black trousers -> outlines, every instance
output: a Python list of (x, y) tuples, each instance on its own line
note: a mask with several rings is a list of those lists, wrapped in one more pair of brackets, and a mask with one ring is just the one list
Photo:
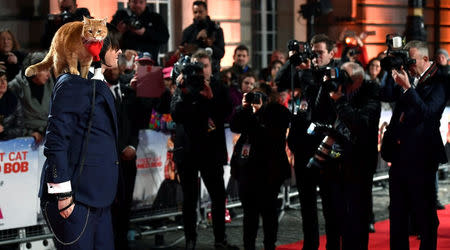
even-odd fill
[(239, 184), (239, 194), (243, 207), (244, 214), (243, 225), (243, 234), (244, 248), (247, 250), (254, 250), (259, 224), (259, 216), (262, 216), (264, 237), (264, 249), (269, 250), (275, 250), (275, 244), (277, 239), (278, 225), (278, 211), (277, 213), (278, 204), (277, 200), (281, 185), (276, 186), (266, 185), (255, 182), (240, 181)]
[(120, 166), (118, 186), (116, 197), (111, 207), (112, 220), (114, 235), (115, 249), (128, 249), (127, 233), (129, 228), (129, 222), (134, 188), (137, 170), (136, 167), (136, 158), (128, 161), (126, 160), (120, 159)]
[(318, 222), (317, 199), (317, 186), (320, 186), (320, 195), (322, 199), (323, 211), (325, 219), (325, 224), (327, 243), (326, 247), (328, 250), (333, 249), (340, 249), (340, 236), (339, 219), (342, 213), (341, 209), (342, 199), (341, 189), (338, 180), (325, 178), (317, 168), (306, 168), (304, 164), (303, 166), (296, 166), (295, 169), (297, 184), (301, 206), (301, 213), (303, 222), (304, 244), (303, 250), (308, 250), (312, 249), (317, 250), (319, 246), (319, 231)]
[(393, 164), (389, 171), (390, 210), (390, 243), (391, 249), (401, 250), (405, 250), (409, 249), (409, 236), (408, 232), (409, 216), (408, 210), (415, 216), (415, 220), (417, 227), (418, 233), (421, 237), (420, 250), (435, 250), (437, 246), (437, 231), (439, 222), (435, 206), (435, 176), (436, 172), (430, 169), (437, 169), (437, 166), (427, 166), (427, 170), (419, 171), (413, 171), (411, 166), (405, 166)]
[(223, 242), (225, 239), (225, 189), (223, 175), (223, 166), (220, 164), (209, 164), (202, 162), (204, 159), (198, 159), (195, 161), (186, 161), (177, 165), (183, 192), (183, 212), (184, 228), (186, 240), (196, 240), (197, 236), (196, 230), (197, 216), (196, 210), (199, 197), (199, 182), (198, 173), (200, 172), (203, 181), (207, 189), (211, 199), (211, 207), (213, 230), (216, 242)]

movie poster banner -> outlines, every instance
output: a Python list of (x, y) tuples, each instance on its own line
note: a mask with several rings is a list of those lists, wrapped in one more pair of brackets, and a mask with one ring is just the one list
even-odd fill
[(39, 149), (35, 146), (33, 138), (19, 138), (7, 141), (0, 141), (0, 230), (32, 226), (37, 224), (38, 198), (38, 192), (39, 188), (38, 183), (40, 173), (38, 173), (38, 165)]

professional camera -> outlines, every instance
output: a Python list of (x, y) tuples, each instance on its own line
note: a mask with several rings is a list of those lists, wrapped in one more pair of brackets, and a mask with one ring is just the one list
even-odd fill
[(124, 23), (130, 27), (137, 30), (142, 28), (143, 26), (142, 22), (139, 19), (136, 15), (132, 13), (133, 14), (129, 14), (128, 18), (124, 19)]
[(324, 68), (318, 68), (314, 69), (313, 73), (315, 78), (318, 79), (326, 79), (322, 84), (322, 88), (327, 92), (333, 92), (338, 90), (339, 86), (343, 85), (342, 86), (342, 92), (345, 92), (345, 89), (353, 83), (352, 79), (351, 78), (345, 70), (340, 70), (339, 68), (335, 67), (326, 67)]
[(172, 79), (176, 80), (181, 73), (183, 76), (183, 85), (179, 85), (177, 82), (179, 88), (188, 88), (189, 92), (195, 95), (199, 93), (200, 91), (204, 89), (204, 85), (203, 64), (199, 62), (191, 62), (191, 58), (188, 56), (182, 56), (176, 64), (175, 62), (172, 72)]
[(307, 59), (312, 59), (316, 56), (314, 52), (313, 52), (309, 43), (305, 42), (300, 42), (296, 40), (290, 40), (288, 43), (288, 51), (294, 51), (295, 53), (289, 58), (290, 62), (294, 65), (298, 65), (302, 63), (307, 62)]
[(409, 57), (409, 51), (402, 49), (404, 45), (404, 39), (400, 36), (392, 34), (388, 34), (386, 37), (386, 43), (388, 47), (387, 56), (381, 60), (381, 66), (383, 70), (387, 71), (391, 71), (392, 69), (399, 70), (403, 67), (406, 70), (412, 65), (416, 63), (416, 60)]
[(264, 93), (260, 92), (250, 92), (245, 95), (245, 102), (252, 104), (259, 104), (261, 100), (262, 104), (266, 102), (267, 98), (267, 97)]
[(344, 148), (341, 143), (345, 141), (345, 136), (342, 135), (330, 125), (316, 123), (312, 123), (308, 130), (308, 134), (323, 134), (325, 135), (322, 141), (319, 145), (313, 157), (311, 157), (306, 167), (309, 168), (315, 167), (319, 169), (323, 169), (333, 164), (336, 164), (342, 161), (344, 154)]
[(60, 25), (73, 21), (73, 17), (71, 13), (67, 10), (64, 10), (64, 11), (58, 14), (48, 14), (48, 16), (47, 18), (50, 23), (55, 23), (56, 25)]

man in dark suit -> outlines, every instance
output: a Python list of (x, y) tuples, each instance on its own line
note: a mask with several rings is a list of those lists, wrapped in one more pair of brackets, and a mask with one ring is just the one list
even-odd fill
[[(110, 207), (116, 194), (118, 175), (117, 136), (118, 138), (117, 117), (113, 96), (105, 81), (84, 79), (77, 75), (65, 74), (58, 78), (52, 96), (44, 153), (47, 159), (42, 172), (40, 192), (42, 210), (48, 225), (55, 237), (55, 243), (58, 249), (102, 249), (109, 250), (114, 249)], [(102, 72), (107, 68), (117, 66), (117, 58), (120, 53), (117, 31), (109, 30), (100, 53)], [(92, 107), (94, 85), (95, 83), (95, 103)]]
[(118, 146), (117, 150), (119, 157), (119, 182), (116, 197), (111, 208), (114, 232), (114, 237), (116, 249), (124, 250), (128, 249), (127, 236), (133, 193), (137, 170), (136, 167), (136, 151), (138, 144), (138, 138), (139, 130), (137, 126), (137, 116), (138, 106), (136, 100), (136, 92), (128, 84), (120, 82), (119, 77), (120, 72), (118, 68), (113, 68), (105, 71), (105, 78), (110, 86), (110, 89), (115, 99), (118, 121)]
[[(174, 156), (180, 178), (184, 198), (183, 207), (184, 228), (186, 240), (186, 249), (195, 249), (197, 235), (196, 230), (197, 217), (196, 210), (199, 193), (199, 184), (198, 175), (199, 171), (211, 198), (211, 209), (216, 249), (233, 249), (227, 244), (225, 233), (225, 191), (223, 175), (223, 167), (227, 162), (227, 154), (225, 141), (224, 120), (231, 112), (231, 101), (227, 87), (223, 83), (216, 81), (211, 76), (211, 58), (204, 50), (200, 50), (193, 55), (193, 61), (201, 63), (204, 72), (196, 72), (196, 74), (202, 74), (204, 78), (203, 84), (197, 82), (193, 85), (191, 77), (187, 77), (181, 82), (172, 99), (171, 106), (172, 117), (176, 123), (176, 130)], [(198, 84), (202, 88), (197, 88)]]
[[(421, 239), (420, 249), (436, 250), (437, 238), (437, 230), (439, 223), (435, 206), (435, 178), (438, 165), (447, 161), (444, 148), (439, 130), (441, 116), (445, 106), (446, 98), (445, 87), (446, 81), (439, 71), (437, 65), (429, 60), (427, 43), (419, 41), (410, 41), (405, 47), (411, 59), (415, 59), (415, 63), (408, 67), (414, 81), (410, 80), (405, 70), (392, 70), (392, 77), (396, 84), (391, 81), (387, 82), (380, 93), (383, 101), (396, 101), (389, 127), (382, 143), (388, 143), (387, 136), (391, 136), (391, 146), (383, 145), (382, 154), (387, 161), (393, 162), (389, 170), (390, 204), (390, 249), (409, 249), (408, 230), (408, 210), (412, 209)], [(386, 159), (390, 155), (391, 159)]]

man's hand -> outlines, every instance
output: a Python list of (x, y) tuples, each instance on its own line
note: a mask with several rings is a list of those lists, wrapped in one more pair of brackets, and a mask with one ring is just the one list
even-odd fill
[(0, 61), (0, 69), (4, 70), (5, 72), (6, 70), (5, 62), (4, 61)]
[(342, 85), (339, 85), (338, 89), (336, 90), (338, 91), (331, 92), (329, 93), (331, 98), (335, 101), (336, 101), (343, 96), (342, 89)]
[(4, 128), (3, 125), (0, 125), (0, 133), (4, 132)]
[(146, 31), (145, 27), (143, 27), (139, 29), (132, 29), (132, 32), (138, 35), (142, 36), (145, 32)]
[(117, 28), (119, 32), (123, 34), (124, 33), (128, 30), (128, 26), (122, 21), (121, 21), (117, 24), (116, 28)]
[(398, 71), (394, 69), (392, 71), (392, 76), (395, 82), (400, 86), (406, 91), (407, 90), (411, 87), (408, 76), (405, 70), (403, 68), (399, 71)]
[[(72, 196), (68, 198), (63, 200), (58, 200), (58, 209), (60, 210), (64, 208), (69, 205), (72, 201), (73, 197)], [(71, 214), (72, 213), (75, 206), (75, 204), (72, 204), (70, 207), (59, 213), (65, 219), (67, 219)]]
[(206, 29), (202, 29), (197, 35), (197, 40), (205, 40), (207, 37), (207, 33)]
[(7, 62), (10, 64), (17, 64), (18, 62), (17, 56), (14, 53), (10, 52), (9, 51), (8, 56)]
[(134, 159), (134, 158), (136, 155), (136, 150), (132, 147), (131, 146), (127, 146), (122, 152), (121, 154), (121, 158), (124, 160), (130, 160)]
[(43, 136), (38, 132), (34, 132), (30, 135), (33, 137), (34, 137), (36, 145), (37, 144), (38, 144), (42, 142)]

